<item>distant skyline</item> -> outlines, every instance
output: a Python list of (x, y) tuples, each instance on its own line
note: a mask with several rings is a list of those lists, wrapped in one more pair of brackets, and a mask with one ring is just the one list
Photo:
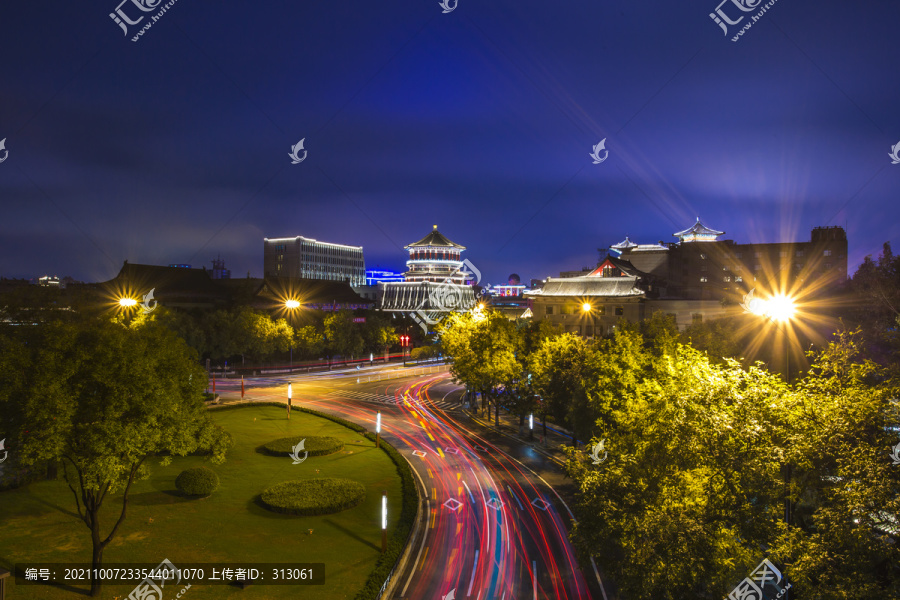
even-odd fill
[[(0, 276), (22, 278), (56, 275), (87, 281), (110, 280), (127, 260), (134, 263), (206, 266), (219, 254), (235, 277), (262, 276), (262, 238), (298, 235), (364, 247), (367, 266), (403, 270), (406, 244), (423, 237), (435, 223), (494, 284), (516, 272), (526, 281), (596, 264), (598, 250), (628, 237), (639, 243), (668, 242), (697, 218), (740, 243), (807, 240), (813, 226), (841, 225), (848, 229), (850, 271), (889, 240), (900, 247), (900, 168), (888, 155), (900, 139), (900, 54), (894, 51), (900, 3), (780, 0), (734, 43), (710, 17), (721, 0), (699, 0), (686, 6), (661, 0), (578, 2), (564, 8), (535, 0), (478, 3), (462, 0), (446, 15), (436, 1), (309, 3), (235, 1), (216, 6), (179, 0), (134, 43), (140, 25), (122, 28), (108, 16), (120, 6), (133, 20), (142, 14), (133, 2), (103, 1), (98, 5), (18, 3), (0, 6), (0, 35), (10, 52), (0, 66), (0, 200)], [(602, 139), (607, 153), (599, 164), (589, 155)]]

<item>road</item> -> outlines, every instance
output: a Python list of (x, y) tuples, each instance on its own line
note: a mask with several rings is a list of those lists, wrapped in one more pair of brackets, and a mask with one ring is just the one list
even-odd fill
[[(463, 389), (445, 372), (383, 381), (368, 381), (379, 369), (323, 373), (292, 377), (294, 403), (334, 414), (363, 424), (373, 431), (376, 410), (382, 413), (382, 436), (406, 456), (427, 495), (425, 535), (413, 541), (413, 558), (399, 578), (393, 599), (482, 600), (588, 599), (593, 597), (567, 536), (568, 509), (553, 488), (564, 483), (558, 467), (532, 448), (475, 425), (460, 406)], [(247, 378), (244, 390), (249, 401), (284, 400), (288, 377)], [(219, 381), (217, 391), (225, 397), (240, 397), (240, 381)]]

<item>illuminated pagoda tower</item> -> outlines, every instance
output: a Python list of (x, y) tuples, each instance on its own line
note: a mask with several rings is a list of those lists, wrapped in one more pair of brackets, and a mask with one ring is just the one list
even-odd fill
[(404, 247), (410, 253), (403, 282), (379, 282), (381, 303), (381, 310), (408, 313), (426, 329), (435, 324), (449, 312), (470, 310), (475, 304), (473, 285), (477, 283), (478, 276), (467, 268), (471, 264), (461, 258), (461, 254), (465, 247), (449, 240), (434, 225), (433, 230), (422, 239)]
[(409, 259), (406, 263), (408, 271), (403, 274), (406, 282), (442, 282), (446, 281), (457, 284), (474, 284), (474, 281), (465, 279), (470, 275), (464, 268), (460, 253), (467, 248), (451, 241), (437, 230), (437, 225), (434, 225), (432, 231), (422, 239), (405, 247), (409, 252)]

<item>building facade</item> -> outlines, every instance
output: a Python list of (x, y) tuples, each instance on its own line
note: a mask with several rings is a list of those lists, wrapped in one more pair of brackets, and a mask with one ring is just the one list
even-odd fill
[(366, 273), (362, 246), (350, 246), (319, 241), (301, 236), (286, 238), (264, 238), (264, 276), (345, 282), (355, 287), (366, 285)]
[(541, 288), (524, 292), (533, 301), (532, 312), (534, 319), (546, 319), (571, 332), (586, 336), (610, 334), (622, 319), (636, 322), (650, 317), (654, 312), (661, 311), (674, 317), (680, 330), (694, 323), (741, 313), (740, 302), (752, 288), (767, 294), (784, 293), (801, 298), (806, 294), (825, 294), (847, 278), (847, 237), (842, 227), (815, 227), (808, 241), (778, 243), (738, 244), (731, 240), (718, 240), (725, 232), (706, 227), (698, 220), (692, 227), (672, 234), (680, 241), (673, 243), (638, 244), (627, 238), (609, 248), (616, 256), (606, 255), (592, 272), (563, 272), (559, 278), (548, 278)]

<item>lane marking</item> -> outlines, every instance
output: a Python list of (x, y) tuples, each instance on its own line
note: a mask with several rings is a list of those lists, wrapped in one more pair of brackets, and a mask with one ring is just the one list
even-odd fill
[[(414, 563), (407, 581), (401, 593), (401, 596), (405, 595), (413, 577), (415, 576), (416, 567), (421, 557), (427, 538), (427, 528), (423, 532), (422, 539), (416, 559), (416, 563)], [(412, 468), (423, 489), (427, 489), (417, 469), (410, 464)], [(430, 501), (426, 496), (426, 510), (430, 510)]]
[(437, 450), (441, 457), (441, 458), (445, 458), (445, 456), (439, 447)]
[(520, 510), (524, 510), (524, 508), (517, 496), (511, 489), (509, 485), (507, 485), (507, 488), (510, 494), (516, 501), (520, 509)]
[(463, 485), (464, 485), (470, 497), (470, 499), (473, 505), (475, 504), (474, 496), (473, 495), (466, 482), (464, 481), (463, 480)]
[(427, 453), (423, 451), (416, 450), (411, 453), (415, 456), (418, 456), (424, 458), (427, 454)]
[(424, 555), (422, 557), (422, 561), (420, 565), (419, 564), (419, 568), (420, 572), (423, 569), (429, 547), (427, 547), (426, 546)]
[[(475, 559), (474, 561), (472, 575), (470, 579), (470, 583), (468, 588), (467, 597), (472, 595), (471, 594), (472, 589), (477, 568), (479, 552), (477, 549), (475, 552)], [(479, 592), (479, 599), (480, 597), (480, 590)]]

